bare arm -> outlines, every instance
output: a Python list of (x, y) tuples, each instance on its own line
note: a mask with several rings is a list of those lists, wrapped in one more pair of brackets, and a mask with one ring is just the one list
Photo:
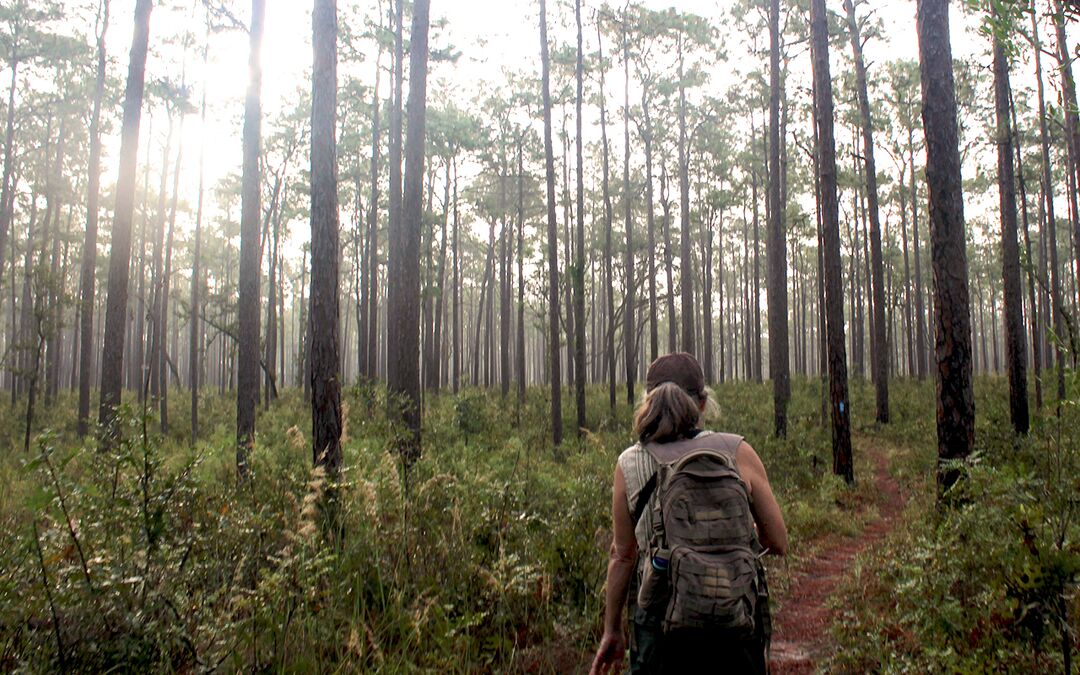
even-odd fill
[(596, 674), (611, 672), (621, 663), (626, 646), (622, 617), (627, 591), (631, 577), (634, 572), (637, 558), (637, 545), (627, 501), (625, 479), (618, 465), (615, 471), (612, 504), (613, 527), (614, 533), (608, 566), (605, 600), (604, 633), (590, 672)]
[(758, 530), (760, 543), (771, 553), (778, 555), (785, 555), (788, 548), (788, 537), (782, 513), (771, 488), (765, 468), (755, 450), (748, 443), (744, 442), (738, 448), (737, 459), (742, 477), (749, 484), (752, 498), (751, 507)]

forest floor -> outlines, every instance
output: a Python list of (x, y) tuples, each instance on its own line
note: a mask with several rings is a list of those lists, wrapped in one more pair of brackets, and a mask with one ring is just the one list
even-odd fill
[(801, 560), (792, 572), (788, 588), (780, 599), (779, 611), (774, 611), (770, 663), (773, 674), (792, 675), (817, 672), (819, 663), (835, 650), (829, 628), (837, 617), (829, 602), (843, 580), (850, 572), (855, 558), (877, 544), (898, 525), (907, 498), (890, 469), (890, 453), (878, 441), (864, 436), (855, 439), (857, 452), (866, 453), (874, 465), (872, 501), (861, 504), (859, 516), (867, 516), (876, 511), (876, 518), (869, 519), (857, 533), (831, 534), (818, 541), (810, 542), (811, 553)]

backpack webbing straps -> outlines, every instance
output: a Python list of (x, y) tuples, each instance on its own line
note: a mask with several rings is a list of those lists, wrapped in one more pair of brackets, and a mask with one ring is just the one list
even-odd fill
[(657, 479), (658, 472), (654, 472), (638, 494), (638, 497), (632, 517), (632, 522), (635, 528), (640, 520), (646, 509), (649, 501), (656, 487), (658, 478)]

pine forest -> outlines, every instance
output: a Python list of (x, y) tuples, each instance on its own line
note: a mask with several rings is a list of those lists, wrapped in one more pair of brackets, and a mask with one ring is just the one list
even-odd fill
[(1070, 0), (385, 0), (0, 0), (0, 672), (596, 673), (612, 629), (604, 622), (618, 550), (624, 451), (636, 444), (657, 358), (684, 351), (700, 363), (709, 398), (700, 427), (741, 435), (765, 468), (791, 540), (785, 556), (767, 556), (771, 673), (1080, 672), (1080, 125), (1074, 63), (1080, 60), (1080, 5)]

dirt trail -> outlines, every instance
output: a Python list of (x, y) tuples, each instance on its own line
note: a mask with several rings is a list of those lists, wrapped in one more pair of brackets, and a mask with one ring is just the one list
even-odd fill
[(773, 633), (770, 664), (772, 673), (785, 675), (813, 673), (819, 660), (829, 654), (832, 643), (828, 631), (833, 619), (832, 613), (825, 604), (849, 571), (852, 561), (858, 554), (879, 542), (895, 525), (905, 502), (897, 481), (890, 475), (888, 458), (881, 448), (867, 448), (875, 462), (873, 503), (877, 508), (880, 517), (866, 526), (861, 533), (853, 536), (831, 536), (822, 541), (815, 554), (801, 564), (784, 599), (783, 605), (773, 619)]

